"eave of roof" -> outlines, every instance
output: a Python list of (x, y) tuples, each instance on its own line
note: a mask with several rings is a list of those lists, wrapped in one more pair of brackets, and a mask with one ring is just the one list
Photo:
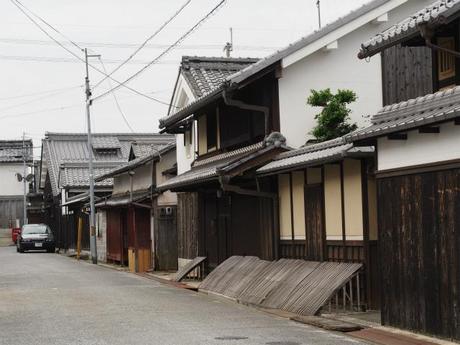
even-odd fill
[(349, 134), (345, 137), (348, 143), (360, 140), (379, 137), (398, 132), (404, 131), (451, 120), (460, 117), (460, 86), (403, 102), (387, 106), (383, 108), (376, 114), (371, 117), (371, 125), (365, 128), (356, 131)]
[(361, 59), (372, 56), (389, 47), (397, 44), (403, 41), (420, 35), (419, 28), (422, 25), (429, 25), (430, 27), (434, 27), (449, 21), (449, 17), (456, 13), (460, 10), (460, 0), (438, 0), (429, 6), (425, 7), (409, 17), (378, 34), (362, 44), (358, 57)]
[(287, 150), (286, 146), (281, 146), (260, 142), (237, 150), (219, 155), (216, 159), (210, 159), (199, 164), (194, 165), (191, 170), (170, 179), (157, 187), (158, 191), (171, 190), (176, 190), (180, 188), (216, 181), (222, 176), (232, 176), (232, 172), (243, 166), (249, 166), (251, 161), (256, 161), (260, 158), (277, 150)]
[(339, 161), (347, 157), (365, 157), (374, 154), (374, 147), (354, 147), (352, 143), (347, 143), (343, 137), (340, 138), (331, 140), (321, 143), (310, 145), (294, 150), (279, 154), (273, 161), (263, 166), (257, 170), (257, 174), (263, 176), (274, 175), (279, 173), (312, 166), (316, 166), (332, 162)]

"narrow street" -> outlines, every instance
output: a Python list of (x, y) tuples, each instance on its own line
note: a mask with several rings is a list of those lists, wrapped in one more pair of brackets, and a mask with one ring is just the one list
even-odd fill
[(77, 261), (60, 255), (39, 253), (17, 254), (14, 247), (0, 247), (0, 345), (39, 344), (160, 344), (188, 344), (256, 344), (279, 345), (322, 344), (361, 344), (358, 341), (263, 313), (247, 307), (209, 296), (160, 284), (129, 273), (121, 272)]

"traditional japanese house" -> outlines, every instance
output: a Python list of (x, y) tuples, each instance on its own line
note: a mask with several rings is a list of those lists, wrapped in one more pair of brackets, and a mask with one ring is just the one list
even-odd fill
[[(94, 134), (92, 149), (88, 152), (87, 135), (82, 133), (46, 133), (45, 138), (42, 142), (42, 155), (40, 171), (40, 188), (43, 192), (46, 210), (45, 215), (46, 222), (51, 228), (55, 235), (57, 248), (66, 250), (76, 248), (78, 218), (82, 217), (84, 224), (84, 230), (82, 234), (82, 249), (89, 249), (88, 215), (85, 211), (85, 205), (89, 198), (88, 189), (89, 189), (88, 158), (90, 153), (93, 158), (95, 175), (100, 175), (128, 162), (132, 143), (145, 143), (149, 145), (163, 145), (171, 141), (171, 136), (155, 134), (122, 134), (116, 133)], [(95, 184), (95, 194), (98, 199), (111, 194), (113, 182), (110, 178)]]
[[(364, 59), (382, 51), (383, 64), (391, 64), (391, 60), (385, 61), (396, 45), (419, 47), (430, 53), (423, 56), (418, 65), (401, 69), (394, 67), (386, 70), (386, 79), (394, 81), (406, 80), (405, 85), (398, 97), (404, 97), (406, 88), (417, 94), (422, 91), (420, 84), (435, 92), (387, 106), (371, 117), (372, 125), (346, 137), (356, 145), (374, 145), (376, 149), (376, 172), (378, 203), (378, 229), (380, 250), (381, 272), (380, 283), (382, 295), (381, 303), (383, 324), (460, 340), (460, 267), (460, 94), (458, 66), (460, 1), (438, 1), (363, 44), (359, 56)], [(419, 68), (424, 68), (423, 73), (413, 74)], [(388, 92), (389, 98), (395, 97), (394, 93)], [(414, 74), (425, 78), (413, 78)]]
[[(380, 62), (372, 61), (363, 68), (355, 55), (354, 48), (372, 33), (381, 32), (387, 25), (397, 22), (414, 11), (421, 2), (428, 4), (430, 0), (374, 0), (334, 22), (263, 59), (184, 57), (181, 64), (168, 115), (159, 122), (162, 130), (176, 135), (178, 174), (177, 181), (190, 177), (200, 166), (204, 169), (207, 164), (221, 164), (220, 159), (227, 160), (243, 151), (252, 152), (265, 136), (274, 131), (282, 133), (285, 138), (287, 146), (300, 147), (312, 138), (311, 131), (315, 123), (314, 116), (318, 110), (305, 105), (310, 90), (349, 88), (357, 93), (359, 101), (352, 105), (351, 118), (363, 126), (368, 124), (362, 114), (371, 109), (378, 110), (382, 105), (381, 93), (374, 90), (382, 90), (382, 76)], [(226, 232), (224, 225), (216, 226), (219, 222), (230, 223), (220, 214), (229, 208), (212, 200), (207, 201), (214, 208), (220, 210), (216, 214), (210, 207), (207, 216), (209, 225), (197, 224), (202, 207), (192, 206), (201, 203), (198, 192), (202, 187), (184, 180), (180, 190), (191, 192), (180, 195), (178, 204), (179, 238), (179, 256), (181, 264), (198, 255), (206, 255), (206, 251), (197, 244), (199, 229), (207, 226), (215, 238), (207, 238), (208, 243), (219, 243), (219, 254), (208, 253), (212, 266), (235, 251), (226, 249), (230, 246), (227, 242), (220, 243)], [(271, 241), (268, 258), (276, 257), (280, 249), (274, 241), (278, 236), (270, 235)], [(271, 200), (277, 195), (277, 180), (270, 184), (265, 197)], [(272, 214), (269, 218), (276, 230), (266, 227), (269, 232), (276, 233), (278, 225), (277, 214)], [(171, 182), (163, 188), (169, 187), (179, 191), (178, 186)], [(246, 180), (248, 190), (256, 186), (253, 178), (251, 184)], [(253, 250), (241, 250), (240, 253), (258, 253)], [(216, 183), (214, 191), (223, 190)], [(248, 172), (258, 164), (265, 165), (261, 159)], [(208, 174), (217, 174), (215, 169)], [(273, 201), (267, 203), (273, 208)], [(220, 230), (220, 240), (216, 239)], [(259, 191), (264, 190), (260, 184)]]
[[(24, 204), (23, 197), (24, 193), (22, 179), (24, 165), (24, 161), (27, 166), (26, 171), (27, 176), (30, 172), (30, 167), (33, 163), (33, 144), (31, 140), (0, 140), (0, 226), (5, 228), (21, 226), (24, 221), (23, 217)], [(29, 182), (26, 185), (26, 193), (29, 193)]]
[(145, 145), (134, 144), (132, 148), (131, 157), (139, 156), (125, 164), (97, 177), (95, 181), (103, 181), (109, 178), (113, 179), (113, 190), (111, 196), (99, 201), (96, 205), (98, 209), (98, 255), (100, 260), (128, 264), (134, 271), (141, 272), (153, 268), (159, 270), (177, 270), (177, 243), (176, 210), (177, 199), (175, 194), (168, 191), (159, 194), (156, 187), (158, 183), (164, 182), (176, 174), (175, 151), (175, 142), (170, 144), (153, 149)]
[(364, 265), (364, 277), (361, 288), (362, 304), (359, 308), (371, 308), (375, 309), (379, 307), (379, 296), (377, 276), (378, 257), (376, 211), (375, 178), (373, 174), (374, 160), (374, 147), (356, 147), (352, 144), (346, 143), (344, 137), (306, 146), (298, 149), (279, 154), (274, 160), (257, 170), (259, 179), (274, 177), (278, 187), (277, 193), (279, 200), (279, 257), (317, 261), (327, 261), (361, 263)]

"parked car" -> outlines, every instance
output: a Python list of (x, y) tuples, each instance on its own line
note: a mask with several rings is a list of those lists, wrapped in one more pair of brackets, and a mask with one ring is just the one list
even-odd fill
[(13, 243), (16, 243), (18, 235), (19, 233), (20, 235), (21, 229), (22, 228), (13, 228), (11, 229), (12, 239)]
[(55, 252), (55, 243), (53, 235), (51, 229), (45, 224), (27, 224), (23, 225), (22, 229), (18, 236), (16, 243), (17, 248), (17, 252), (23, 252), (27, 250), (45, 250), (48, 252)]

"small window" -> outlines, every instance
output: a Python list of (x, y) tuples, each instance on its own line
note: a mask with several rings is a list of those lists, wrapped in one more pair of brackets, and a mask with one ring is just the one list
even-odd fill
[[(444, 51), (438, 50), (438, 80), (443, 81), (455, 77), (456, 73), (455, 62), (455, 57), (451, 54)], [(439, 37), (438, 40), (438, 44), (440, 47), (452, 50), (455, 50), (455, 37)]]

